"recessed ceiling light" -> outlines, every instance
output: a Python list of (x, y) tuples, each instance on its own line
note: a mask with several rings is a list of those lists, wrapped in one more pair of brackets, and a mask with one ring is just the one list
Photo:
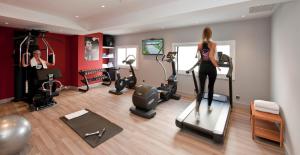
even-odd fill
[(106, 5), (101, 5), (102, 8), (106, 7), (104, 6)]
[(245, 18), (246, 16), (247, 15), (242, 15), (241, 18)]
[(76, 14), (75, 18), (79, 18), (78, 14), (77, 16)]
[(6, 22), (3, 24), (7, 25), (10, 23)]

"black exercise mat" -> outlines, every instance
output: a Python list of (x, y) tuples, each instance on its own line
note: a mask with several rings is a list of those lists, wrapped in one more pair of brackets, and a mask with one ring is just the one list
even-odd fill
[[(117, 125), (113, 123), (101, 116), (87, 109), (85, 109), (89, 112), (85, 114), (76, 118), (69, 120), (64, 117), (59, 118), (64, 122), (71, 128), (85, 141), (92, 147), (94, 148), (96, 147), (110, 138), (121, 132), (123, 129)], [(98, 135), (88, 136), (90, 137), (85, 137), (85, 133), (89, 133), (94, 132), (99, 130), (101, 132), (103, 128), (106, 128), (105, 132), (101, 138), (98, 137)]]

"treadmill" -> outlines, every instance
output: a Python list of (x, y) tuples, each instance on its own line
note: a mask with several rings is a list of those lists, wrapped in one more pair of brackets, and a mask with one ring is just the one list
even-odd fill
[[(214, 142), (219, 143), (223, 143), (225, 138), (226, 130), (229, 120), (229, 118), (232, 106), (232, 71), (233, 69), (232, 60), (229, 56), (222, 53), (223, 52), (218, 52), (219, 62), (219, 67), (225, 67), (229, 68), (226, 76), (229, 80), (229, 96), (217, 94), (214, 94), (213, 99), (212, 105), (213, 110), (209, 113), (208, 108), (207, 94), (205, 94), (201, 102), (199, 109), (199, 119), (197, 120), (195, 116), (195, 108), (197, 101), (199, 103), (198, 98), (189, 105), (176, 119), (176, 126), (182, 129), (191, 129), (211, 136)], [(201, 65), (201, 59), (189, 70), (185, 72), (188, 74), (192, 72), (195, 89), (196, 94), (199, 95), (199, 90), (194, 68)]]

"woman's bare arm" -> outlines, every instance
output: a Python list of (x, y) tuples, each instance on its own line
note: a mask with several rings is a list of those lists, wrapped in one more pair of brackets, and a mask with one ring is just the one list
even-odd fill
[(202, 47), (202, 43), (199, 43), (198, 46), (196, 56), (196, 58), (200, 59), (201, 57), (201, 53), (200, 55)]
[(215, 67), (219, 67), (217, 62), (215, 58), (216, 48), (216, 44), (214, 43), (212, 43), (211, 52), (210, 51), (209, 56), (210, 60)]

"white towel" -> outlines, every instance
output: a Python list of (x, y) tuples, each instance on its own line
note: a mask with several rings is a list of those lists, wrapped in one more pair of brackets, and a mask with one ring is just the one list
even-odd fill
[[(31, 68), (32, 67), (36, 67), (38, 64), (35, 58), (33, 57), (30, 61)], [(40, 58), (40, 62), (41, 62), (44, 69), (47, 69), (47, 66), (46, 61), (45, 61), (41, 59)]]
[(68, 119), (68, 120), (79, 117), (89, 112), (86, 110), (79, 110), (81, 111), (77, 111), (70, 114), (65, 115), (64, 117)]
[(279, 110), (273, 110), (259, 107), (255, 107), (255, 110), (268, 113), (277, 114), (278, 115), (279, 114)]
[(278, 104), (275, 102), (266, 101), (262, 100), (254, 100), (254, 106), (256, 110), (260, 109), (260, 111), (265, 110), (266, 112), (269, 111), (276, 113), (279, 113), (280, 108)]

